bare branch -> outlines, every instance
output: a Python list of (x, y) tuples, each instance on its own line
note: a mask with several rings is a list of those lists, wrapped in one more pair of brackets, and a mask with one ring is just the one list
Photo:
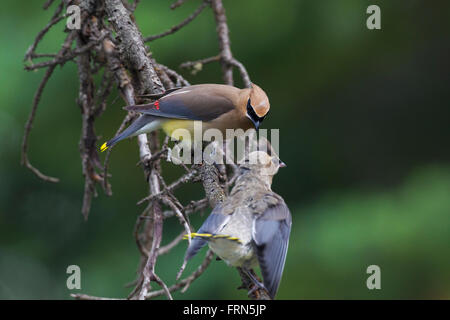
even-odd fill
[[(108, 182), (108, 176), (109, 160), (111, 153), (112, 149), (107, 149), (106, 154), (103, 166), (104, 170), (103, 171), (103, 176), (104, 178), (103, 183), (103, 187), (107, 195), (110, 196), (112, 195), (112, 190), (110, 185)], [(118, 135), (126, 126), (137, 118), (137, 114), (128, 113), (123, 120), (121, 124), (116, 132), (114, 136)]]
[(175, 80), (175, 86), (178, 87), (184, 86), (188, 86), (191, 84), (179, 74), (177, 72), (162, 64), (155, 63), (155, 67), (158, 69), (162, 70), (165, 73), (171, 78)]
[(135, 12), (133, 11), (135, 11), (137, 7), (140, 2), (140, 0), (134, 0), (134, 2), (132, 6), (131, 11)]
[(229, 31), (225, 10), (221, 0), (212, 0), (211, 5), (214, 13), (216, 24), (216, 29), (218, 37), (220, 53), (220, 55), (194, 61), (189, 61), (180, 65), (181, 68), (193, 68), (192, 74), (194, 74), (201, 70), (203, 65), (212, 62), (217, 61), (221, 61), (224, 81), (226, 84), (233, 85), (233, 66), (238, 68), (245, 86), (250, 88), (251, 84), (251, 81), (247, 71), (244, 65), (233, 57), (230, 46)]
[[(33, 100), (33, 105), (29, 117), (25, 126), (25, 131), (23, 140), (22, 145), (22, 158), (21, 162), (41, 179), (45, 181), (53, 182), (57, 182), (60, 180), (57, 178), (51, 177), (41, 173), (38, 169), (31, 165), (28, 158), (28, 141), (36, 113), (38, 105), (40, 101), (42, 93), (45, 87), (55, 68), (55, 66), (51, 66), (46, 72), (37, 90)], [(61, 49), (57, 55), (58, 58), (64, 55), (70, 47), (77, 33), (71, 32), (67, 37)]]
[(115, 298), (111, 298), (94, 296), (83, 294), (71, 294), (70, 296), (78, 300), (125, 300), (127, 299)]
[[(205, 258), (201, 265), (190, 275), (184, 279), (175, 284), (168, 288), (169, 291), (172, 292), (182, 289), (182, 292), (185, 292), (193, 281), (199, 277), (207, 268), (211, 262), (214, 255), (210, 249), (207, 253)], [(159, 290), (150, 292), (146, 295), (146, 299), (150, 299), (165, 294), (164, 290)]]
[(25, 126), (25, 132), (22, 145), (22, 165), (24, 165), (28, 168), (41, 179), (45, 181), (57, 183), (60, 179), (52, 177), (46, 175), (42, 173), (29, 162), (28, 155), (28, 141), (31, 130), (36, 113), (37, 107), (39, 103), (42, 93), (47, 83), (53, 72), (55, 67), (48, 68), (45, 74), (34, 97), (33, 101), (33, 105), (27, 122)]
[(156, 198), (160, 198), (164, 195), (172, 192), (183, 184), (189, 183), (190, 182), (194, 179), (195, 179), (197, 174), (198, 174), (197, 170), (193, 169), (187, 173), (182, 176), (171, 184), (162, 190), (160, 193), (156, 194), (152, 194), (140, 200), (137, 204), (138, 205), (139, 205), (146, 201), (151, 201)]
[[(116, 32), (119, 40), (120, 52), (123, 61), (127, 63), (128, 67), (136, 76), (139, 81), (135, 84), (138, 86), (140, 94), (149, 93), (160, 93), (164, 92), (164, 88), (146, 52), (141, 35), (129, 13), (120, 0), (105, 0), (105, 7), (108, 17)], [(163, 281), (155, 274), (155, 266), (158, 255), (159, 246), (162, 238), (163, 216), (159, 202), (155, 201), (152, 203), (153, 217), (152, 221), (153, 237), (150, 252), (142, 272), (142, 278), (138, 281), (137, 290), (135, 290), (137, 299), (144, 299), (148, 292), (152, 279), (162, 286), (169, 299), (172, 298)], [(156, 194), (160, 192), (159, 182), (154, 170), (157, 170), (158, 163), (153, 163), (152, 168), (144, 164), (151, 158), (151, 152), (147, 142), (147, 137), (144, 133), (138, 136), (138, 142), (141, 160), (148, 178), (151, 194)], [(129, 105), (134, 104), (134, 99), (128, 92), (125, 96)]]
[[(96, 172), (95, 168), (101, 168), (99, 157), (96, 146), (97, 137), (95, 133), (94, 126), (95, 119), (98, 114), (95, 103), (95, 88), (94, 81), (92, 77), (90, 61), (90, 54), (87, 52), (80, 55), (77, 60), (78, 71), (80, 87), (79, 91), (78, 104), (80, 105), (82, 116), (82, 131), (79, 144), (80, 154), (82, 161), (82, 168), (85, 179), (85, 187), (82, 208), (82, 213), (86, 221), (87, 220), (91, 205), (92, 198), (97, 195), (95, 188), (96, 183), (102, 182), (104, 178)], [(79, 32), (77, 40), (77, 46), (82, 47), (84, 43), (82, 31)]]
[(47, 53), (39, 54), (35, 53), (31, 53), (30, 56), (31, 59), (40, 58), (52, 58), (56, 57), (56, 54)]
[(29, 71), (37, 69), (56, 65), (61, 64), (61, 65), (70, 60), (71, 60), (77, 56), (87, 52), (100, 43), (107, 35), (108, 37), (108, 32), (104, 32), (100, 37), (94, 41), (92, 41), (81, 47), (79, 47), (69, 52), (62, 56), (58, 56), (52, 60), (30, 65), (25, 67), (26, 70)]
[(169, 243), (168, 244), (164, 246), (159, 248), (158, 255), (160, 256), (166, 254), (183, 240), (184, 235), (186, 234), (185, 231), (183, 231), (175, 238)]
[(185, 62), (180, 65), (180, 68), (194, 68), (194, 72), (195, 70), (196, 72), (201, 70), (203, 65), (206, 64), (217, 61), (219, 61), (221, 60), (221, 56), (219, 53), (219, 55), (193, 61), (189, 61)]
[[(80, 86), (78, 100), (82, 114), (82, 129), (79, 147), (85, 184), (82, 212), (86, 218), (93, 199), (96, 195), (96, 184), (100, 183), (108, 196), (112, 194), (111, 187), (108, 181), (108, 163), (111, 150), (106, 153), (104, 165), (100, 164), (94, 128), (95, 119), (105, 111), (114, 81), (126, 105), (134, 105), (153, 95), (162, 93), (167, 89), (191, 85), (176, 71), (156, 61), (144, 44), (144, 40), (136, 25), (132, 13), (140, 1), (110, 0), (99, 1), (83, 0), (76, 3), (82, 8), (83, 26), (81, 30), (70, 31), (59, 53), (35, 53), (36, 47), (48, 31), (67, 16), (61, 13), (68, 1), (60, 1), (49, 23), (37, 35), (25, 56), (27, 62), (39, 58), (50, 58), (49, 60), (25, 66), (25, 70), (47, 69), (34, 98), (22, 145), (22, 163), (44, 180), (56, 182), (57, 178), (47, 177), (30, 164), (27, 153), (29, 136), (43, 90), (57, 65), (63, 66), (67, 62), (76, 58)], [(162, 295), (172, 300), (171, 292), (178, 290), (185, 292), (193, 281), (201, 275), (212, 261), (213, 253), (209, 250), (204, 261), (191, 275), (169, 287), (156, 273), (156, 266), (159, 255), (166, 254), (182, 240), (184, 235), (191, 232), (188, 215), (205, 210), (209, 205), (213, 207), (224, 200), (228, 189), (234, 182), (239, 173), (235, 164), (231, 164), (234, 173), (227, 178), (227, 167), (220, 165), (182, 166), (186, 172), (170, 184), (166, 184), (161, 168), (161, 159), (168, 159), (168, 136), (160, 147), (157, 131), (148, 135), (142, 134), (137, 137), (139, 156), (139, 162), (149, 186), (149, 194), (140, 203), (148, 200), (148, 205), (137, 218), (134, 231), (135, 239), (141, 256), (134, 288), (128, 299), (147, 299)], [(216, 56), (181, 64), (182, 68), (192, 68), (198, 72), (204, 64), (216, 61), (221, 62), (225, 83), (233, 85), (233, 67), (237, 68), (246, 86), (252, 85), (244, 65), (232, 57), (230, 46), (229, 32), (222, 0), (203, 0), (194, 12), (180, 23), (159, 34), (147, 37), (145, 41), (151, 41), (173, 34), (197, 18), (209, 3), (212, 7), (216, 22), (220, 53)], [(183, 205), (173, 193), (181, 186), (202, 180), (206, 198)], [(176, 215), (185, 230), (165, 246), (161, 247), (164, 219)], [(137, 114), (129, 112), (123, 121), (117, 133), (121, 132), (128, 123), (137, 118)], [(90, 300), (110, 300), (110, 298), (98, 297), (75, 293), (74, 298)], [(93, 79), (104, 67), (103, 75), (97, 89)], [(172, 10), (182, 5), (186, 0), (178, 0), (171, 6)], [(152, 291), (151, 282), (157, 282), (161, 290)], [(46, 10), (55, 1), (49, 0), (43, 5)], [(77, 42), (75, 49), (71, 50), (72, 43), (75, 38)], [(251, 285), (243, 275), (244, 286)], [(255, 298), (262, 298), (256, 290)], [(180, 272), (187, 266), (185, 260)], [(162, 205), (170, 209), (163, 212)]]
[(150, 36), (144, 38), (144, 42), (149, 42), (166, 36), (172, 34), (176, 32), (194, 20), (203, 10), (206, 6), (208, 6), (211, 0), (204, 0), (198, 8), (188, 17), (180, 23), (163, 32), (162, 33)]
[[(237, 268), (242, 281), (242, 285), (241, 288), (248, 290), (250, 290), (255, 285), (251, 279), (249, 277), (241, 268)], [(257, 288), (257, 290), (253, 290), (251, 295), (250, 298), (254, 300), (272, 300), (268, 294), (267, 290)], [(254, 271), (250, 270), (255, 278), (258, 279), (258, 277)]]
[(47, 0), (44, 4), (43, 6), (44, 10), (48, 9), (54, 1), (55, 0)]
[(139, 88), (138, 89), (139, 94), (150, 93), (159, 93), (164, 92), (164, 88), (154, 69), (148, 56), (140, 33), (130, 15), (129, 11), (125, 8), (120, 0), (105, 0), (105, 9), (110, 22), (114, 28), (117, 34), (117, 39), (119, 42), (119, 51), (122, 61), (124, 61), (132, 72), (137, 76)]
[[(196, 201), (191, 201), (188, 205), (184, 207), (184, 214), (187, 215), (193, 214), (193, 213), (201, 211), (207, 208), (209, 204), (207, 197)], [(175, 216), (176, 214), (173, 210), (168, 210), (163, 212), (164, 218), (169, 218)]]
[(240, 73), (245, 86), (247, 87), (251, 87), (251, 81), (247, 71), (245, 67), (242, 63), (237, 60), (233, 58), (229, 63), (234, 66), (237, 67)]
[[(232, 66), (233, 64), (239, 68), (244, 82), (249, 87), (251, 84), (249, 77), (243, 65), (233, 58), (230, 47), (229, 32), (224, 8), (221, 0), (212, 0), (212, 6), (215, 16), (217, 28), (216, 29), (218, 35), (223, 74), (224, 80), (226, 84), (233, 85), (233, 75)], [(218, 174), (217, 169), (210, 166), (205, 165), (203, 173), (204, 176), (203, 181), (204, 187), (211, 206), (212, 206), (224, 200), (225, 195), (218, 182)], [(254, 286), (253, 281), (244, 272), (239, 272), (242, 280), (242, 286), (249, 290)], [(251, 298), (258, 299), (265, 297), (266, 292), (262, 289), (255, 289)]]
[[(64, 2), (61, 2), (55, 11), (52, 17), (50, 22), (38, 33), (33, 43), (28, 49), (25, 55), (24, 61), (25, 60), (31, 59), (38, 44), (43, 38), (48, 31), (56, 24), (67, 16), (66, 14), (61, 16), (59, 16), (62, 11), (64, 7)], [(44, 9), (46, 9), (50, 6), (53, 1), (54, 0), (50, 1), (49, 1), (45, 4), (44, 5)]]
[(214, 14), (216, 22), (216, 29), (219, 41), (219, 46), (221, 54), (222, 68), (224, 80), (225, 84), (233, 85), (233, 72), (231, 67), (228, 62), (232, 60), (232, 55), (230, 47), (229, 31), (226, 17), (225, 12), (225, 8), (223, 7), (222, 0), (212, 0), (212, 7)]
[(169, 7), (173, 10), (181, 6), (186, 0), (178, 0)]
[(219, 182), (219, 174), (217, 168), (213, 165), (208, 164), (204, 163), (201, 168), (202, 180), (205, 193), (211, 207), (214, 208), (218, 204), (224, 201), (226, 197), (224, 191)]

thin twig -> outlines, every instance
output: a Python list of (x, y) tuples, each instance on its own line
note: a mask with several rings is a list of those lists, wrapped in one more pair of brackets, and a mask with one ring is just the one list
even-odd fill
[[(50, 22), (38, 33), (34, 41), (31, 46), (30, 46), (26, 52), (24, 60), (26, 61), (27, 60), (31, 59), (38, 44), (43, 38), (48, 31), (56, 24), (67, 16), (67, 14), (61, 15), (63, 16), (59, 16), (62, 11), (64, 7), (64, 2), (62, 1), (57, 8), (54, 13), (52, 17)], [(44, 9), (46, 9), (50, 6), (53, 1), (49, 1), (45, 4), (44, 5)]]
[[(123, 4), (120, 0), (105, 0), (105, 7), (108, 17), (120, 40), (120, 51), (122, 59), (136, 76), (139, 81), (139, 94), (150, 93), (163, 93), (165, 90), (148, 56), (140, 33)], [(146, 296), (150, 287), (150, 281), (154, 280), (161, 286), (169, 299), (172, 298), (164, 283), (155, 272), (155, 267), (160, 243), (162, 238), (163, 222), (163, 215), (159, 202), (155, 201), (151, 204), (153, 212), (152, 219), (153, 237), (150, 251), (145, 264), (142, 270), (142, 276), (138, 282), (135, 298), (144, 299)], [(160, 188), (158, 178), (155, 171), (160, 163), (154, 162), (151, 167), (145, 165), (152, 155), (149, 147), (147, 137), (144, 133), (138, 136), (138, 142), (141, 161), (148, 178), (151, 194), (156, 194), (160, 192)], [(134, 104), (134, 97), (125, 93), (126, 101), (128, 105)]]
[(31, 59), (40, 58), (52, 58), (56, 57), (56, 54), (46, 53), (36, 54), (38, 53), (31, 53), (30, 56)]
[(104, 32), (100, 37), (94, 41), (92, 41), (81, 47), (75, 49), (69, 52), (63, 56), (57, 56), (56, 58), (49, 61), (45, 61), (40, 63), (30, 65), (24, 67), (28, 71), (43, 68), (60, 64), (61, 65), (70, 60), (71, 60), (77, 56), (89, 51), (90, 50), (108, 36), (108, 32)]
[(217, 61), (220, 61), (221, 57), (220, 53), (219, 55), (214, 56), (201, 59), (193, 61), (189, 61), (185, 62), (180, 65), (180, 68), (201, 68), (202, 65)]
[[(96, 146), (97, 137), (94, 130), (94, 125), (95, 119), (98, 113), (95, 104), (95, 88), (94, 81), (92, 77), (90, 61), (90, 54), (87, 52), (80, 55), (77, 60), (78, 71), (80, 87), (79, 91), (78, 104), (80, 105), (82, 116), (82, 131), (79, 144), (80, 154), (82, 162), (82, 168), (85, 181), (85, 185), (82, 209), (83, 215), (86, 221), (90, 211), (92, 199), (97, 195), (95, 185), (105, 179), (97, 173), (95, 168), (101, 168), (100, 162)], [(79, 32), (76, 46), (81, 47), (84, 43), (82, 31)]]
[[(239, 69), (244, 82), (248, 88), (251, 84), (250, 79), (244, 66), (239, 62), (233, 58), (230, 47), (229, 33), (225, 11), (221, 0), (212, 0), (212, 6), (215, 17), (220, 50), (221, 60), (224, 82), (229, 85), (233, 85), (233, 73), (232, 66), (235, 65)], [(225, 195), (218, 181), (217, 169), (205, 164), (203, 170), (203, 174), (211, 181), (207, 181), (203, 177), (203, 182), (206, 194), (210, 194), (208, 198), (211, 206), (223, 201)], [(239, 272), (244, 287), (250, 290), (252, 281), (245, 272)], [(251, 297), (251, 298), (256, 299), (265, 298), (267, 295), (264, 289), (256, 289)]]
[(44, 10), (48, 9), (54, 1), (55, 0), (48, 0), (44, 3), (43, 8)]
[(230, 47), (229, 31), (225, 12), (225, 8), (223, 7), (222, 0), (212, 0), (212, 7), (214, 14), (216, 22), (216, 29), (218, 37), (219, 42), (219, 46), (221, 55), (222, 67), (224, 82), (229, 85), (233, 85), (233, 71), (231, 66), (227, 62), (232, 60), (232, 55)]
[[(188, 240), (189, 246), (191, 243), (191, 228), (189, 223), (187, 219), (181, 212), (174, 203), (170, 201), (171, 200), (167, 197), (166, 196), (163, 200), (165, 204), (171, 207), (171, 208), (175, 213), (184, 227), (187, 235), (188, 235)], [(177, 281), (178, 280), (187, 264), (187, 260), (184, 260), (184, 261), (176, 277)]]
[(186, 233), (187, 232), (183, 231), (175, 238), (169, 243), (168, 244), (164, 246), (159, 248), (158, 253), (159, 256), (166, 254), (183, 240), (183, 238)]
[(39, 103), (42, 93), (45, 87), (55, 68), (55, 66), (51, 66), (53, 67), (48, 68), (37, 90), (33, 100), (33, 105), (29, 117), (25, 126), (25, 132), (22, 144), (22, 165), (25, 165), (29, 169), (37, 176), (42, 180), (55, 183), (59, 182), (59, 179), (54, 177), (48, 176), (42, 173), (29, 162), (28, 155), (28, 141), (36, 113), (37, 107)]
[(119, 298), (113, 298), (103, 297), (93, 296), (85, 294), (71, 294), (70, 296), (78, 300), (115, 300), (125, 300), (127, 299)]
[(197, 170), (193, 169), (187, 173), (182, 176), (171, 184), (165, 188), (159, 193), (157, 194), (152, 194), (144, 198), (137, 202), (137, 206), (145, 202), (146, 201), (151, 201), (156, 198), (160, 198), (164, 195), (172, 192), (176, 189), (182, 185), (190, 182), (195, 178), (198, 173)]
[(190, 84), (186, 79), (175, 71), (166, 66), (165, 65), (156, 63), (155, 66), (156, 68), (161, 70), (167, 74), (170, 77), (174, 79), (175, 79), (175, 86), (178, 87), (185, 86), (189, 86)]
[(181, 6), (186, 0), (178, 0), (169, 7), (173, 10)]
[(244, 65), (236, 59), (233, 58), (228, 62), (232, 65), (238, 68), (245, 86), (247, 87), (251, 87), (251, 81), (248, 73)]
[[(187, 215), (193, 214), (193, 213), (201, 211), (207, 208), (209, 204), (207, 197), (196, 201), (191, 201), (188, 205), (184, 207), (184, 214)], [(163, 214), (165, 219), (168, 218), (175, 216), (177, 214), (172, 210), (167, 210), (163, 212)]]
[[(107, 195), (110, 196), (112, 195), (112, 191), (111, 186), (108, 182), (108, 177), (109, 161), (112, 149), (113, 148), (108, 148), (110, 149), (106, 150), (106, 154), (103, 166), (104, 170), (103, 171), (103, 176), (104, 178), (103, 183), (103, 187)], [(138, 116), (136, 114), (128, 113), (124, 118), (121, 124), (116, 132), (114, 136), (117, 136), (130, 122), (135, 120)]]
[(204, 0), (196, 10), (188, 17), (180, 23), (163, 32), (162, 33), (150, 36), (144, 38), (144, 42), (149, 42), (166, 36), (172, 34), (176, 32), (194, 20), (203, 10), (206, 6), (208, 6), (211, 0)]
[[(45, 87), (55, 68), (55, 66), (50, 66), (47, 70), (37, 90), (33, 100), (33, 104), (30, 113), (29, 117), (25, 126), (25, 130), (22, 145), (22, 152), (21, 163), (29, 169), (41, 179), (45, 181), (52, 182), (59, 182), (58, 178), (51, 177), (46, 175), (42, 173), (36, 168), (32, 166), (28, 158), (28, 142), (31, 131), (36, 114), (37, 108), (41, 98), (42, 93)], [(64, 55), (70, 47), (76, 35), (76, 32), (71, 32), (66, 38), (64, 43), (60, 51), (58, 52), (57, 57), (60, 57)]]
[[(207, 268), (211, 262), (214, 255), (210, 249), (206, 255), (204, 260), (200, 266), (190, 275), (184, 279), (173, 285), (168, 288), (169, 291), (172, 292), (182, 289), (182, 292), (185, 292), (192, 282), (197, 279), (201, 275), (202, 275)], [(158, 290), (156, 291), (151, 291), (146, 295), (146, 299), (150, 299), (165, 294), (164, 290)]]
[[(81, 3), (83, 11), (83, 29), (70, 32), (58, 54), (48, 53), (34, 53), (38, 44), (49, 30), (67, 15), (61, 15), (64, 6), (72, 2), (61, 1), (49, 23), (38, 34), (34, 42), (27, 51), (26, 60), (41, 58), (52, 58), (49, 60), (27, 66), (26, 70), (48, 68), (35, 95), (31, 112), (26, 126), (22, 150), (22, 163), (32, 170), (35, 174), (48, 181), (57, 181), (57, 179), (43, 175), (29, 163), (27, 154), (28, 140), (38, 104), (45, 86), (57, 65), (62, 65), (77, 57), (80, 87), (78, 100), (82, 111), (82, 133), (80, 141), (80, 150), (85, 181), (85, 194), (82, 212), (87, 213), (92, 198), (95, 194), (95, 184), (100, 181), (107, 195), (111, 195), (111, 187), (108, 182), (108, 163), (111, 149), (106, 154), (104, 166), (100, 167), (96, 146), (96, 137), (94, 131), (94, 120), (105, 111), (107, 98), (110, 96), (113, 79), (126, 105), (136, 105), (147, 94), (161, 94), (167, 89), (191, 85), (179, 73), (152, 58), (131, 15), (140, 1), (106, 0), (100, 3), (91, 0)], [(225, 199), (227, 188), (231, 186), (239, 174), (235, 164), (231, 164), (234, 173), (228, 178), (226, 166), (217, 167), (205, 164), (201, 166), (182, 166), (186, 172), (168, 186), (161, 171), (160, 159), (168, 159), (168, 135), (162, 147), (159, 144), (157, 132), (147, 135), (143, 134), (138, 136), (139, 163), (142, 167), (149, 186), (149, 195), (139, 202), (149, 201), (148, 205), (138, 217), (135, 224), (134, 235), (141, 256), (134, 290), (129, 294), (129, 299), (147, 299), (165, 294), (168, 299), (172, 299), (171, 292), (178, 290), (185, 292), (193, 281), (203, 273), (212, 260), (213, 253), (209, 250), (203, 263), (188, 277), (169, 287), (155, 272), (158, 255), (166, 254), (182, 240), (184, 235), (192, 232), (188, 217), (192, 213), (202, 212), (209, 204), (213, 207)], [(204, 64), (216, 61), (221, 62), (225, 83), (233, 85), (233, 67), (238, 69), (245, 85), (250, 86), (251, 82), (244, 65), (235, 59), (231, 53), (228, 27), (222, 0), (204, 0), (194, 12), (182, 22), (159, 34), (148, 37), (144, 41), (151, 41), (173, 34), (190, 23), (211, 3), (216, 22), (220, 53), (216, 56), (185, 63), (181, 67), (193, 68), (198, 72)], [(173, 192), (180, 186), (202, 180), (206, 198), (191, 202), (186, 205), (181, 204)], [(184, 228), (183, 232), (166, 245), (161, 247), (164, 219), (176, 215)], [(91, 300), (115, 300), (108, 298), (91, 296), (83, 294), (74, 294), (73, 298)], [(92, 77), (104, 67), (106, 68), (97, 91)], [(137, 114), (130, 112), (125, 118), (117, 133), (121, 132), (127, 123), (137, 118)], [(151, 282), (157, 282), (162, 290), (151, 291)], [(182, 5), (186, 0), (178, 0), (171, 6), (172, 10)], [(77, 48), (71, 50), (71, 44), (78, 34)], [(45, 10), (55, 1), (49, 0), (44, 5)], [(162, 203), (170, 209), (162, 212)], [(100, 168), (101, 173), (97, 174), (95, 168)], [(184, 262), (181, 271), (186, 267)]]

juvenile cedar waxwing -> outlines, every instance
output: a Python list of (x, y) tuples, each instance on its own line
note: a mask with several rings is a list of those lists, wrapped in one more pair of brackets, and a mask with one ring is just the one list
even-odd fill
[(259, 86), (252, 84), (252, 88), (239, 89), (233, 86), (217, 84), (201, 84), (168, 90), (162, 94), (151, 96), (157, 100), (152, 103), (125, 107), (125, 110), (138, 112), (143, 114), (121, 133), (101, 146), (101, 152), (123, 139), (152, 131), (161, 128), (170, 136), (177, 139), (172, 135), (176, 129), (187, 129), (193, 138), (194, 120), (201, 121), (203, 131), (212, 128), (219, 129), (225, 137), (225, 129), (243, 129), (244, 131), (253, 127), (258, 128), (270, 109), (270, 105), (267, 95)]
[[(286, 166), (276, 156), (272, 156), (262, 151), (255, 151), (249, 154), (248, 162), (240, 166), (241, 174), (227, 199), (215, 207), (197, 233), (192, 233), (193, 240), (187, 250), (185, 260), (190, 260), (207, 242), (212, 251), (229, 265), (242, 268), (255, 283), (257, 287), (264, 287), (272, 299), (275, 297), (283, 272), (287, 252), (292, 220), (290, 211), (282, 198), (271, 190), (272, 179), (280, 167)], [(258, 264), (260, 266), (263, 279), (263, 285), (258, 281), (249, 270)]]

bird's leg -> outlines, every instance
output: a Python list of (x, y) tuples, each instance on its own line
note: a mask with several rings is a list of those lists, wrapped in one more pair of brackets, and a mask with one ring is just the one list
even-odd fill
[(263, 289), (263, 290), (267, 291), (267, 290), (262, 282), (259, 281), (252, 272), (252, 271), (246, 268), (242, 268), (243, 272), (251, 279), (254, 285), (248, 292), (248, 296), (249, 296), (259, 289)]

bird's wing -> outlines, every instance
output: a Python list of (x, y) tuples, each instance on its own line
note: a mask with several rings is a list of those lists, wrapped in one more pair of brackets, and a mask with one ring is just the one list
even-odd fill
[(264, 284), (271, 297), (274, 298), (281, 280), (287, 252), (292, 220), (290, 211), (282, 199), (278, 204), (269, 207), (261, 214), (256, 217), (254, 221), (252, 238), (255, 244), (259, 264), (261, 268)]
[(203, 89), (201, 86), (195, 86), (191, 87), (185, 87), (170, 93), (152, 103), (125, 107), (124, 109), (130, 111), (134, 111), (150, 115), (167, 118), (207, 121), (210, 121), (234, 109), (232, 101), (227, 98), (212, 91)]
[[(214, 209), (197, 232), (199, 234), (214, 234), (224, 226), (228, 221), (230, 217), (229, 215), (223, 215), (221, 212), (223, 206), (219, 205), (214, 208)], [(185, 259), (188, 260), (195, 256), (198, 252), (207, 242), (206, 238), (198, 237), (194, 237), (191, 243), (187, 250)]]

